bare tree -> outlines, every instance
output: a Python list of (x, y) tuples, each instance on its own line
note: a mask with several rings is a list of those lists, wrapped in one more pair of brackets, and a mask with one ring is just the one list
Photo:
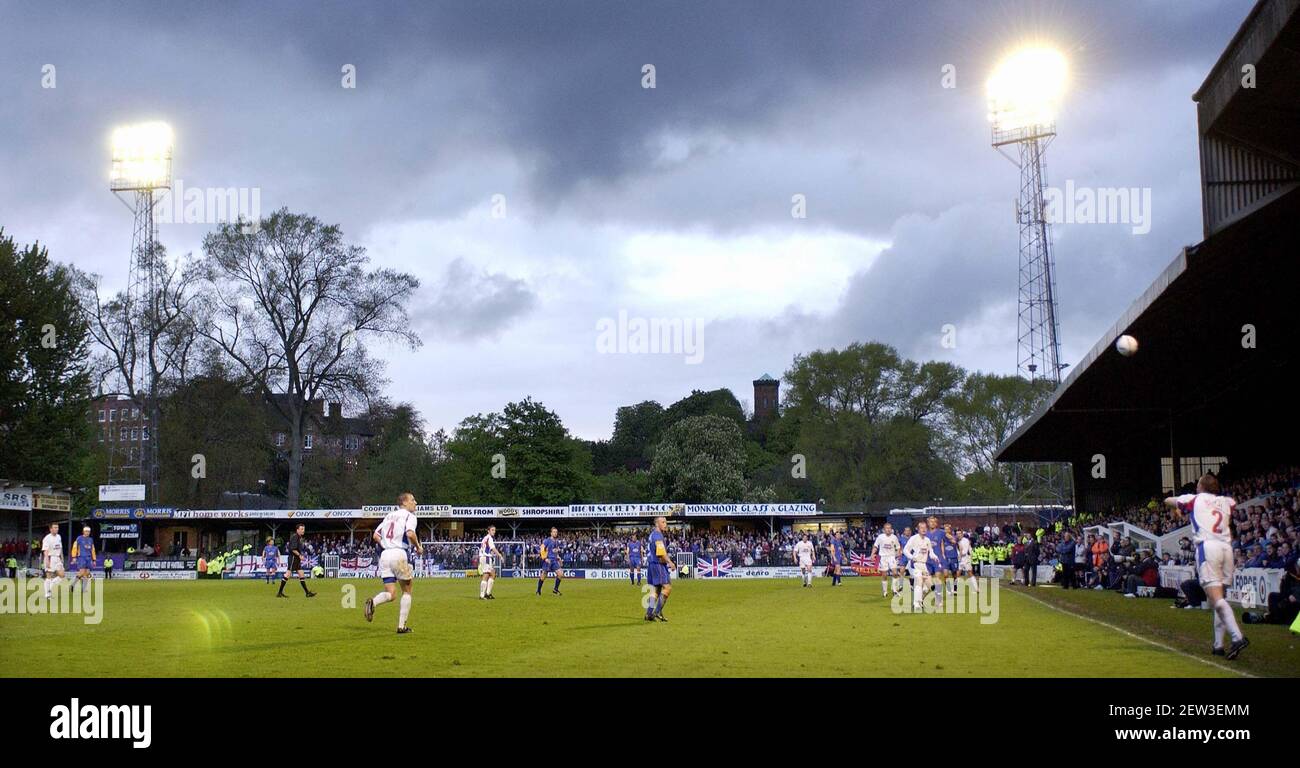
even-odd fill
[[(131, 302), (128, 289), (105, 299), (101, 294), (100, 276), (77, 272), (75, 282), (78, 300), (91, 337), (98, 348), (89, 361), (97, 392), (115, 391), (127, 395), (148, 417), (150, 435), (141, 430), (137, 441), (113, 441), (110, 451), (110, 482), (117, 468), (129, 467), (133, 477), (138, 466), (140, 482), (148, 485), (151, 501), (158, 503), (158, 429), (161, 419), (161, 401), (164, 391), (187, 382), (199, 341), (193, 320), (195, 276), (183, 264), (171, 262), (160, 244), (150, 258), (137, 257), (140, 268), (153, 272), (140, 278), (153, 291)], [(132, 459), (125, 451), (139, 451)]]
[(325, 396), (347, 402), (369, 398), (383, 382), (382, 363), (367, 356), (364, 341), (384, 338), (418, 348), (421, 339), (410, 330), (405, 302), (420, 284), (413, 276), (388, 269), (366, 270), (369, 260), (363, 248), (345, 243), (338, 225), (323, 225), (318, 219), (280, 209), (251, 229), (242, 223), (225, 224), (204, 238), (204, 257), (197, 267), (203, 281), (203, 312), (197, 331), (221, 350), (239, 372), (248, 377), (285, 420), (291, 437), (287, 505), (297, 507), (302, 477), (303, 441), (312, 401)]
[(115, 389), (135, 399), (141, 399), (145, 393), (138, 391), (142, 382), (153, 380), (170, 387), (184, 384), (189, 377), (197, 350), (198, 336), (195, 331), (193, 312), (196, 275), (180, 263), (170, 263), (162, 253), (155, 261), (154, 298), (129, 307), (126, 292), (120, 292), (105, 300), (100, 291), (100, 275), (78, 273), (77, 281), (80, 304), (99, 352), (91, 362), (99, 390)]

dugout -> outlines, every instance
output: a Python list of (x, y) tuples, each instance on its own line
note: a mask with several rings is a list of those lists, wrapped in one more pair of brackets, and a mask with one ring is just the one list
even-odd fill
[[(1295, 311), (1300, 262), (1300, 56), (1300, 0), (1263, 0), (1257, 3), (1196, 94), (1202, 180), (1204, 241), (1183, 249), (1081, 361), (1045, 403), (1002, 445), (996, 458), (1001, 462), (1060, 461), (1072, 463), (1076, 509), (1099, 511), (1181, 485), (1197, 473), (1203, 457), (1226, 457), (1228, 477), (1300, 460), (1300, 412), (1295, 407), (1300, 371), (1300, 326)], [(1138, 353), (1129, 359), (1115, 352), (1114, 342), (1123, 333), (1139, 341)]]

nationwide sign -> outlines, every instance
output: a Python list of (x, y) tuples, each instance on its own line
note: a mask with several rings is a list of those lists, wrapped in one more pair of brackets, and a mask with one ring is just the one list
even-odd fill
[(143, 501), (145, 497), (145, 485), (141, 484), (131, 485), (99, 485), (99, 501), (104, 502), (133, 501)]

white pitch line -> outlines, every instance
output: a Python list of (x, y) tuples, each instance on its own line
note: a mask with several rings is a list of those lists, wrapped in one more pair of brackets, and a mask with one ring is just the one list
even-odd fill
[(1153, 640), (1099, 620), (1063, 609), (1019, 590), (1007, 590), (1055, 611), (1105, 627), (1129, 637), (1198, 662), (1248, 678), (1255, 678), (1253, 674), (1193, 655), (1189, 653)]

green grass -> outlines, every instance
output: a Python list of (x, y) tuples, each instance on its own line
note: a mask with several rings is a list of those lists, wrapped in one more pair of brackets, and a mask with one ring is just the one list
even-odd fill
[[(1032, 592), (1033, 596), (1072, 613), (1082, 615), (1139, 635), (1191, 655), (1205, 658), (1212, 641), (1212, 616), (1209, 611), (1174, 609), (1170, 600), (1126, 599), (1112, 591), (1068, 590), (1041, 588)], [(1251, 646), (1232, 662), (1220, 662), (1252, 675), (1268, 677), (1300, 677), (1300, 637), (1279, 626), (1267, 625), (1247, 625), (1241, 622), (1241, 610), (1237, 609), (1236, 614), (1243, 632), (1251, 641)]]
[[(307, 601), (296, 584), (289, 584), (290, 600), (274, 599), (275, 588), (258, 581), (107, 582), (102, 623), (88, 626), (79, 615), (0, 614), (0, 676), (383, 676), (639, 676), (651, 665), (659, 676), (993, 676), (1130, 676), (1153, 677), (1233, 676), (1232, 669), (1275, 675), (1300, 675), (1295, 638), (1280, 627), (1251, 627), (1252, 649), (1230, 670), (1206, 664), (1210, 621), (1208, 613), (1170, 610), (1166, 601), (1125, 600), (1115, 595), (1040, 589), (1034, 596), (1062, 603), (1192, 653), (1196, 658), (1162, 649), (1097, 624), (1060, 613), (1003, 587), (997, 624), (982, 625), (978, 615), (896, 615), (879, 592), (879, 580), (864, 577), (833, 590), (825, 578), (809, 591), (796, 580), (681, 581), (666, 606), (667, 624), (643, 622), (639, 590), (626, 582), (568, 580), (562, 597), (534, 596), (535, 580), (498, 580), (495, 602), (477, 600), (477, 579), (417, 580), (409, 635), (395, 635), (396, 604), (380, 606), (374, 624), (364, 622), (360, 605), (378, 590), (378, 581), (314, 581), (319, 597)], [(356, 607), (345, 607), (345, 597), (354, 590)]]

